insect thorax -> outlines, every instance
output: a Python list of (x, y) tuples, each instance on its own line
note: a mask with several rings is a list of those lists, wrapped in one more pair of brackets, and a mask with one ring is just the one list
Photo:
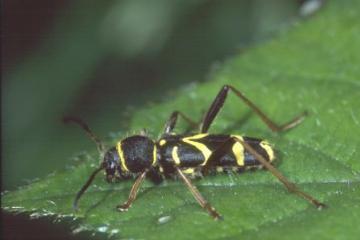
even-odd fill
[(157, 149), (155, 143), (149, 138), (144, 136), (136, 135), (124, 139), (118, 143), (116, 147), (119, 155), (121, 159), (119, 159), (121, 167), (124, 172), (129, 171), (135, 173), (140, 172), (156, 164), (157, 154)]

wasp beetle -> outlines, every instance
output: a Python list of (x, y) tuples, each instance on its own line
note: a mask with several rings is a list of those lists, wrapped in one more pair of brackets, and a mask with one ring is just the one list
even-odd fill
[[(64, 122), (74, 122), (80, 125), (95, 142), (103, 159), (99, 167), (93, 172), (77, 194), (73, 204), (73, 208), (77, 209), (79, 199), (90, 185), (94, 178), (101, 170), (105, 170), (107, 182), (111, 182), (115, 179), (123, 179), (136, 178), (126, 202), (117, 206), (118, 211), (127, 211), (134, 201), (141, 184), (146, 177), (157, 183), (161, 182), (166, 177), (179, 177), (189, 189), (199, 204), (215, 219), (221, 219), (221, 216), (200, 193), (190, 180), (191, 176), (203, 176), (209, 173), (223, 170), (238, 171), (249, 168), (259, 168), (264, 167), (282, 182), (288, 190), (307, 200), (318, 208), (327, 206), (301, 190), (274, 167), (272, 163), (275, 158), (274, 151), (267, 141), (255, 138), (236, 135), (214, 134), (209, 134), (208, 130), (225, 102), (228, 92), (232, 92), (257, 114), (260, 118), (272, 131), (277, 132), (288, 130), (301, 123), (306, 115), (306, 111), (284, 125), (277, 125), (271, 120), (251, 101), (235, 88), (229, 85), (224, 85), (213, 101), (200, 124), (197, 124), (184, 114), (178, 111), (174, 111), (166, 123), (162, 136), (157, 140), (151, 140), (145, 133), (128, 137), (118, 142), (115, 146), (105, 150), (103, 143), (96, 137), (85, 123), (79, 119), (71, 117), (64, 118)], [(193, 126), (199, 126), (199, 132), (195, 134), (187, 134), (177, 135), (173, 131), (179, 116)]]

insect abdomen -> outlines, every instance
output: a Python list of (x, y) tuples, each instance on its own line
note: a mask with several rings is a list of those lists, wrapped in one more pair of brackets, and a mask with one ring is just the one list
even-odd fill
[[(275, 158), (274, 151), (268, 142), (264, 140), (248, 137), (243, 137), (244, 141), (250, 145), (255, 151), (261, 155), (267, 160), (271, 163)], [(260, 162), (251, 154), (247, 151), (245, 151), (244, 164), (245, 166), (249, 166), (260, 165)]]
[[(165, 137), (159, 141), (161, 152), (161, 164), (168, 165), (174, 164), (182, 168), (198, 167), (205, 166), (208, 162), (210, 158), (211, 160), (211, 166), (215, 167), (219, 166), (224, 167), (238, 167), (255, 166), (260, 164), (253, 155), (246, 151), (241, 143), (235, 140), (238, 139), (247, 143), (255, 150), (266, 159), (271, 162), (274, 158), (274, 152), (270, 145), (266, 141), (259, 139), (247, 137), (242, 137), (238, 135), (230, 135), (196, 134), (198, 135), (184, 136), (169, 136)], [(211, 159), (212, 154), (221, 146), (225, 143), (230, 141), (229, 147), (228, 147), (226, 152), (219, 159)]]

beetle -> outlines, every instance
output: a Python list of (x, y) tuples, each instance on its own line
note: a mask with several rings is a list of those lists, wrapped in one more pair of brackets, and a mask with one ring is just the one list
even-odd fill
[(272, 165), (275, 158), (274, 150), (268, 142), (261, 139), (236, 135), (222, 134), (209, 134), (208, 130), (226, 101), (228, 93), (232, 92), (260, 117), (263, 122), (274, 132), (280, 132), (288, 130), (296, 126), (302, 122), (308, 113), (304, 112), (287, 123), (282, 125), (277, 125), (261, 110), (241, 92), (231, 85), (224, 85), (220, 90), (207, 111), (200, 125), (199, 132), (192, 134), (184, 134), (178, 135), (173, 132), (179, 116), (194, 127), (199, 125), (180, 111), (174, 111), (166, 123), (161, 137), (157, 140), (152, 140), (145, 134), (133, 135), (121, 140), (114, 146), (106, 150), (103, 144), (83, 121), (77, 118), (69, 117), (64, 118), (64, 122), (74, 122), (82, 127), (96, 144), (99, 152), (103, 159), (99, 167), (95, 169), (76, 196), (73, 205), (74, 209), (78, 209), (78, 203), (81, 197), (88, 188), (95, 177), (100, 171), (105, 170), (107, 182), (111, 182), (117, 179), (123, 179), (136, 178), (126, 202), (117, 206), (118, 211), (127, 211), (135, 200), (138, 191), (144, 179), (148, 178), (157, 184), (165, 178), (177, 176), (183, 181), (199, 204), (215, 219), (222, 219), (222, 217), (201, 194), (190, 179), (195, 176), (203, 176), (215, 171), (241, 171), (248, 168), (260, 168), (264, 167), (283, 183), (288, 190), (307, 200), (318, 208), (326, 207), (326, 205), (300, 189)]

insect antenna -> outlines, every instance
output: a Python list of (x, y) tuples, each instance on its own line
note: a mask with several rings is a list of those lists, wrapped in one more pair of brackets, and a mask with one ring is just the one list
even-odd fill
[(105, 150), (104, 151), (104, 146), (100, 139), (93, 133), (86, 123), (85, 123), (80, 119), (73, 117), (64, 117), (63, 120), (64, 123), (68, 123), (73, 122), (77, 124), (84, 129), (90, 138), (94, 141), (97, 146), (98, 152), (99, 150), (100, 155), (103, 155)]
[[(104, 145), (100, 139), (93, 133), (86, 123), (85, 123), (80, 119), (73, 117), (64, 117), (63, 120), (64, 123), (74, 122), (75, 123), (85, 130), (89, 137), (94, 141), (97, 146), (98, 152), (99, 152), (101, 156), (103, 156), (105, 151)], [(77, 194), (73, 203), (73, 207), (76, 211), (78, 208), (78, 202), (81, 197), (90, 185), (94, 179), (97, 174), (103, 169), (104, 169), (104, 165), (102, 164), (96, 169), (95, 169), (86, 182), (82, 187)]]
[(100, 167), (95, 170), (94, 171), (90, 176), (86, 183), (85, 183), (77, 194), (73, 203), (73, 208), (76, 210), (78, 210), (78, 202), (81, 197), (83, 194), (87, 189), (90, 185), (97, 174), (98, 173), (103, 169), (104, 169), (104, 166), (102, 164)]

